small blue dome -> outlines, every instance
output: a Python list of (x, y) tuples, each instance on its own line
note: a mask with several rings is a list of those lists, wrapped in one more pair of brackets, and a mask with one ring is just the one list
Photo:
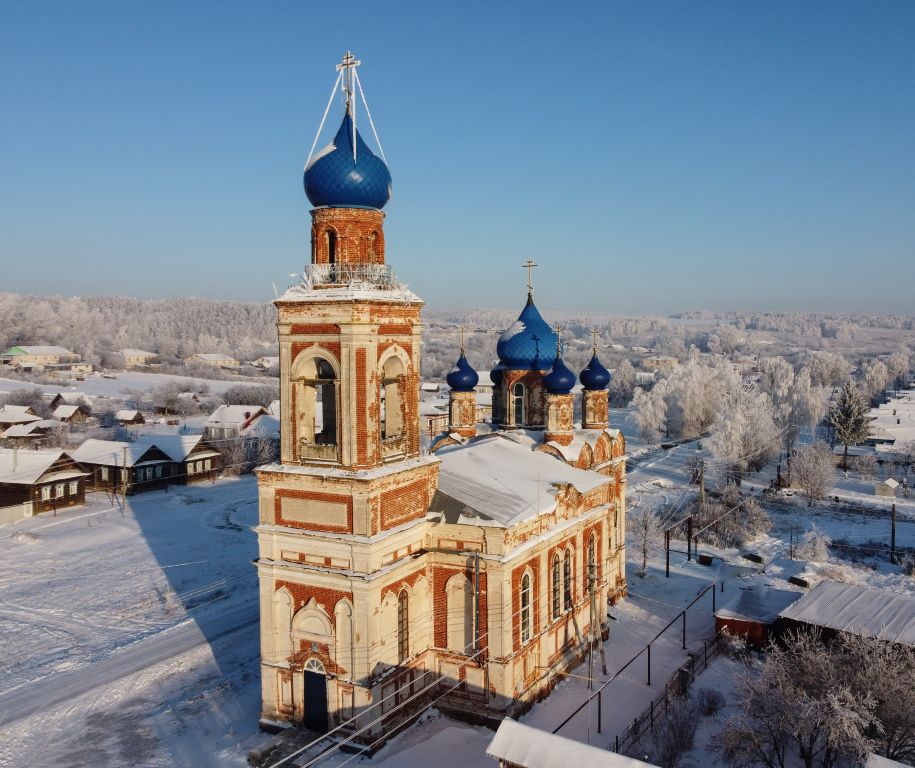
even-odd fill
[(576, 376), (565, 364), (561, 357), (557, 356), (554, 361), (551, 371), (543, 376), (542, 382), (548, 393), (555, 394), (569, 394), (576, 383)]
[(332, 143), (312, 158), (304, 173), (304, 187), (308, 198), (315, 207), (360, 207), (382, 209), (391, 196), (391, 176), (387, 165), (369, 149), (360, 134), (356, 130), (356, 160), (353, 159), (353, 125), (351, 115), (347, 112)]
[(451, 390), (457, 392), (468, 392), (473, 390), (479, 381), (479, 377), (476, 371), (471, 367), (462, 350), (462, 352), (453, 370), (447, 374), (446, 379)]
[(502, 333), (497, 344), (497, 354), (504, 369), (527, 370), (546, 370), (550, 367), (554, 358), (558, 339), (557, 335), (543, 319), (533, 302), (532, 297), (529, 293), (527, 303), (517, 321)]
[(500, 361), (490, 372), (490, 378), (494, 386), (498, 387), (502, 383), (505, 367)]
[(611, 379), (611, 374), (602, 364), (599, 360), (595, 351), (587, 366), (582, 371), (579, 378), (583, 386), (586, 390), (602, 390), (607, 388)]

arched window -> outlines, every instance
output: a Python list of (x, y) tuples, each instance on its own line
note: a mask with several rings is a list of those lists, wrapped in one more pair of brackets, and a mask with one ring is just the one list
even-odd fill
[(513, 388), (514, 407), (515, 425), (524, 425), (524, 385), (518, 381)]
[(569, 611), (572, 607), (572, 555), (571, 550), (566, 549), (563, 566), (563, 600), (564, 610)]
[(589, 537), (587, 555), (587, 560), (588, 570), (587, 574), (589, 581), (597, 578), (596, 543), (596, 536), (593, 530)]
[(332, 460), (336, 458), (337, 429), (338, 419), (337, 384), (335, 369), (328, 360), (317, 357), (309, 357), (303, 361), (299, 358), (293, 363), (292, 374), (294, 393), (295, 413), (301, 458)]
[(337, 237), (335, 231), (329, 229), (325, 232), (328, 258), (328, 264), (332, 265), (336, 264)]
[(316, 397), (321, 403), (321, 422), (319, 430), (316, 419), (315, 430), (315, 443), (324, 445), (335, 444), (337, 431), (336, 418), (337, 411), (336, 402), (336, 386), (333, 368), (326, 360), (318, 359), (316, 367)]
[(384, 364), (382, 370), (382, 384), (384, 395), (381, 437), (385, 439), (399, 437), (404, 432), (404, 410), (403, 383), (405, 371), (403, 362), (397, 356), (392, 356)]
[(406, 589), (402, 589), (398, 597), (398, 659), (400, 663), (404, 661), (410, 656), (409, 645), (409, 596)]
[(529, 642), (531, 638), (532, 619), (531, 614), (531, 578), (529, 573), (525, 573), (522, 577), (520, 591), (520, 627), (521, 643), (525, 644)]
[(553, 558), (552, 567), (552, 587), (551, 594), (552, 612), (551, 610), (553, 620), (558, 619), (561, 614), (561, 569), (560, 558), (557, 553)]

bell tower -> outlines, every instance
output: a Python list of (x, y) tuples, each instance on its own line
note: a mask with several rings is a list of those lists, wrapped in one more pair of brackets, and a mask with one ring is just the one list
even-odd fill
[(378, 663), (390, 661), (379, 621), (380, 590), (386, 577), (395, 578), (422, 546), (423, 524), (438, 478), (438, 459), (421, 454), (419, 432), (420, 311), (423, 302), (397, 280), (386, 260), (382, 209), (390, 197), (391, 177), (385, 160), (372, 152), (356, 129), (355, 90), (358, 86), (357, 60), (349, 52), (337, 68), (347, 102), (343, 119), (330, 145), (309, 157), (304, 176), (305, 191), (312, 206), (311, 260), (300, 281), (276, 300), (280, 361), (281, 442), (280, 463), (259, 467), (259, 560), (261, 619), (262, 723), (301, 722), (312, 729), (326, 730), (372, 703), (372, 676)]

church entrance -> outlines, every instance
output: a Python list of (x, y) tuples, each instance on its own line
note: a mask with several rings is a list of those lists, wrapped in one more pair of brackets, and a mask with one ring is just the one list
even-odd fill
[(328, 731), (327, 683), (325, 671), (323, 665), (315, 659), (310, 659), (306, 664), (304, 672), (304, 702), (303, 725), (310, 730), (321, 733)]

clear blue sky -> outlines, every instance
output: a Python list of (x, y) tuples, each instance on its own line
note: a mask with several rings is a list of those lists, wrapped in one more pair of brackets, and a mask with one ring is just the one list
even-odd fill
[[(50, 2), (3, 0), (0, 11), (0, 290), (78, 295), (194, 296), (268, 300), (308, 258), (308, 205), (302, 189), (302, 169), (344, 50), (350, 47), (363, 62), (360, 73), (393, 175), (395, 194), (387, 209), (388, 262), (432, 307), (522, 306), (524, 297), (523, 260), (535, 258), (538, 303), (544, 308), (643, 313), (694, 308), (913, 312), (915, 296), (915, 2), (564, 2), (560, 3)], [(335, 129), (343, 107), (335, 106), (327, 130)]]

